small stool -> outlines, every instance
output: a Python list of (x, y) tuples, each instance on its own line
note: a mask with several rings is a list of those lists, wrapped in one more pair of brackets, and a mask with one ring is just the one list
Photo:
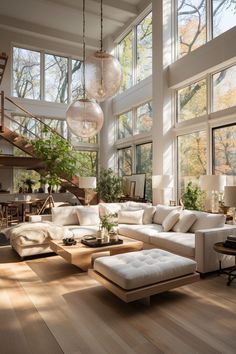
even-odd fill
[(196, 268), (196, 261), (180, 256), (171, 253), (160, 249), (149, 249), (140, 251), (122, 254), (106, 257), (96, 259), (94, 263), (94, 269), (89, 269), (89, 275), (97, 280), (109, 290), (124, 301), (129, 302), (140, 299), (147, 298), (147, 304), (150, 300), (150, 296), (165, 291), (194, 282), (200, 279), (199, 274), (195, 272)]

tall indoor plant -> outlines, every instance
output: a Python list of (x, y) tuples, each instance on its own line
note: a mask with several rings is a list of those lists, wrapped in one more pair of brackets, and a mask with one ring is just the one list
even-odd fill
[(111, 168), (107, 168), (109, 169), (102, 169), (99, 176), (97, 185), (97, 189), (99, 196), (99, 198), (105, 202), (117, 202), (123, 193), (122, 186), (122, 178), (115, 174)]

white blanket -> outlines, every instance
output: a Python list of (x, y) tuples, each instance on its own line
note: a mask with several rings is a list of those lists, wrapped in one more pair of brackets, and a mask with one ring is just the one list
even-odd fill
[(36, 222), (34, 223), (22, 223), (4, 230), (6, 237), (12, 241), (16, 240), (16, 242), (26, 246), (30, 244), (41, 244), (49, 242), (50, 239), (62, 239), (65, 237), (70, 237), (69, 232), (66, 228), (56, 225), (51, 222)]

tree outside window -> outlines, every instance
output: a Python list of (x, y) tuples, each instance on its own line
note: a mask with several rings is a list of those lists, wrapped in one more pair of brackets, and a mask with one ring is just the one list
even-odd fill
[(178, 191), (179, 199), (184, 192), (186, 187), (189, 182), (193, 182), (193, 184), (198, 184), (199, 177), (206, 174), (206, 163), (207, 165), (206, 156), (207, 144), (206, 135), (206, 131), (199, 131), (194, 133), (178, 136), (177, 144), (178, 148)]
[(132, 120), (132, 111), (128, 111), (130, 112), (126, 112), (118, 116), (118, 139), (120, 139), (132, 136), (133, 135)]
[(139, 133), (150, 132), (152, 128), (152, 102), (147, 102), (147, 103), (137, 108), (137, 117), (136, 132)]
[(207, 101), (206, 84), (206, 80), (201, 80), (186, 87), (177, 91), (177, 121), (180, 122), (201, 116), (207, 113), (206, 107)]
[(236, 65), (233, 66), (213, 75), (212, 79), (213, 93), (213, 106), (212, 108), (213, 112), (216, 111), (228, 108), (236, 105)]
[(126, 147), (128, 148), (119, 149), (118, 152), (118, 172), (119, 176), (130, 175), (132, 174), (132, 152), (131, 147)]
[(145, 17), (137, 26), (137, 57), (136, 78), (137, 82), (138, 82), (151, 75), (152, 73), (152, 13), (151, 13)]
[(217, 128), (213, 128), (213, 173), (216, 174), (232, 175), (236, 176), (236, 124)]
[(152, 143), (144, 143), (146, 144), (141, 144), (136, 146), (136, 173), (145, 173), (146, 177), (146, 179), (145, 198), (150, 201), (152, 200)]
[[(235, 0), (177, 0), (177, 53), (179, 58), (191, 52), (204, 44), (209, 40), (230, 29), (236, 24), (236, 5)], [(207, 38), (207, 27), (210, 29), (212, 23), (212, 32), (211, 38)], [(207, 7), (211, 7), (211, 14), (212, 18), (208, 18), (208, 12), (206, 11)]]
[(133, 68), (132, 64), (133, 60), (133, 31), (132, 31), (119, 43), (118, 48), (118, 58), (122, 68), (123, 78), (122, 84), (121, 87), (121, 91), (123, 91), (129, 88), (133, 85)]
[(13, 50), (13, 95), (20, 98), (25, 98), (39, 100), (40, 98), (40, 53), (38, 52), (16, 47), (14, 47)]

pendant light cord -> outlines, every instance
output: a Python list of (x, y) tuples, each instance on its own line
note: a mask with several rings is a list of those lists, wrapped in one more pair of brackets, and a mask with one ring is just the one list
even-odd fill
[(101, 44), (100, 51), (103, 52), (103, 0), (101, 0), (100, 7), (100, 9), (101, 13), (100, 11), (101, 17), (101, 35), (100, 42)]
[(87, 98), (86, 97), (85, 90), (85, 0), (83, 0), (83, 84), (82, 82), (83, 90), (83, 99)]

